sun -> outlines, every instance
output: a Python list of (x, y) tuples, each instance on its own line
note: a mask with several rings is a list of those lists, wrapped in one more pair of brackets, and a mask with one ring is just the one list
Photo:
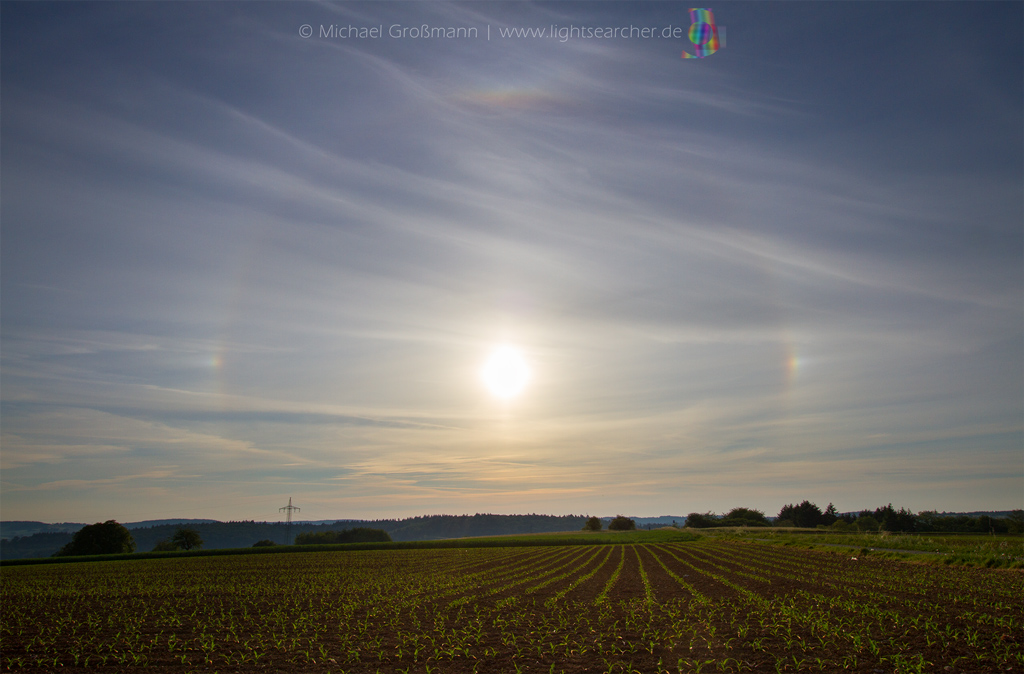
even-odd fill
[(495, 348), (480, 372), (482, 380), (490, 392), (497, 397), (508, 399), (518, 395), (525, 387), (530, 377), (530, 370), (520, 350), (511, 346), (504, 345)]

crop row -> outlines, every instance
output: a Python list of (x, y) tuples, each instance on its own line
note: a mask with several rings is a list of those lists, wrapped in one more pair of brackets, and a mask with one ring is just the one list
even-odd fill
[(518, 672), (865, 671), (994, 671), (1024, 668), (1024, 574), (1018, 571), (925, 566), (749, 543), (705, 541), (670, 544), (331, 552), (83, 563), (71, 565), (4, 567), (0, 579), (0, 668), (15, 671), (245, 671), (267, 667), (269, 671), (360, 672)]

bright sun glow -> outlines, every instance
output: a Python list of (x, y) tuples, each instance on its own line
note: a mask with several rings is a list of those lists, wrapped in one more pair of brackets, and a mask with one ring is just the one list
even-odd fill
[(488, 389), (496, 396), (504, 398), (512, 398), (521, 392), (529, 379), (530, 371), (520, 351), (512, 346), (502, 346), (495, 349), (482, 369), (481, 374), (483, 380)]

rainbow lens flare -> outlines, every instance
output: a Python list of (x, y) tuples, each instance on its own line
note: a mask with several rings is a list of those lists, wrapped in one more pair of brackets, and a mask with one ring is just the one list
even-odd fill
[(695, 47), (696, 55), (689, 54), (685, 51), (682, 52), (682, 58), (703, 58), (716, 52), (720, 46), (717, 27), (711, 10), (704, 8), (691, 8), (690, 15), (692, 23), (689, 32), (689, 38)]

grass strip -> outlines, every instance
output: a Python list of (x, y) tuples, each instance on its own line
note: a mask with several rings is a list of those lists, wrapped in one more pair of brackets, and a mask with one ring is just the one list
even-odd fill
[(599, 545), (646, 542), (657, 543), (696, 541), (701, 537), (691, 533), (679, 531), (633, 531), (620, 533), (612, 532), (593, 533), (589, 532), (447, 539), (438, 540), (340, 544), (284, 545), (260, 547), (160, 552), (140, 552), (102, 555), (70, 556), (24, 559), (0, 560), (2, 566), (129, 560), (259, 554), (281, 554), (304, 552), (370, 550), (401, 550), (512, 547), (590, 545)]

